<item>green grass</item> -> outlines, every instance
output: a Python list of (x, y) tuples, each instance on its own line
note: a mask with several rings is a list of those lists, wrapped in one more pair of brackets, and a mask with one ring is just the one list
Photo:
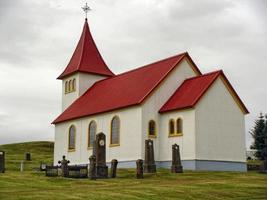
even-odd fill
[[(6, 166), (7, 170), (18, 171), (20, 170), (20, 165), (21, 161), (24, 161), (24, 169), (28, 171), (29, 170), (31, 170), (39, 168), (41, 160), (42, 161), (51, 164), (53, 160), (53, 151), (54, 143), (52, 142), (28, 142), (24, 143), (18, 143), (14, 144), (0, 145), (0, 150), (4, 150), (6, 153)], [(30, 161), (25, 161), (25, 154), (30, 151), (32, 160)]]
[[(182, 174), (172, 174), (167, 170), (159, 169), (156, 175), (145, 174), (145, 178), (141, 180), (136, 179), (134, 170), (119, 169), (118, 174), (118, 178), (114, 179), (100, 180), (93, 181), (88, 179), (68, 179), (59, 177), (55, 178), (45, 177), (44, 173), (29, 169), (39, 167), (39, 161), (45, 160), (51, 163), (53, 143), (27, 143), (21, 144), (0, 146), (0, 149), (6, 149), (7, 153), (7, 159), (15, 159), (7, 162), (7, 170), (5, 174), (0, 174), (0, 200), (30, 200), (34, 199), (43, 200), (57, 200), (96, 199), (100, 200), (105, 199), (114, 199), (118, 200), (131, 199), (186, 199), (190, 200), (197, 199), (213, 200), (222, 199), (238, 199), (242, 200), (263, 199), (267, 200), (267, 175), (254, 172), (245, 173), (229, 172), (198, 172), (186, 171)], [(24, 158), (24, 152), (32, 152), (33, 161), (30, 163), (25, 172), (18, 172), (17, 162)]]
[(247, 163), (249, 164), (260, 165), (261, 163), (261, 161), (259, 160), (248, 160)]

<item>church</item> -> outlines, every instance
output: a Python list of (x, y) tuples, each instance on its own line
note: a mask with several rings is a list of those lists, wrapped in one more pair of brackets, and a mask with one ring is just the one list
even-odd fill
[(245, 115), (249, 113), (247, 109), (230, 83), (222, 70), (202, 74), (187, 52), (183, 53), (116, 75), (108, 67), (97, 48), (90, 31), (87, 19), (85, 19), (83, 30), (76, 48), (67, 66), (58, 79), (62, 81), (62, 112), (53, 122), (55, 129), (54, 165), (64, 154), (71, 164), (88, 164), (96, 134), (102, 131), (106, 136), (106, 152), (107, 162), (117, 158), (119, 168), (135, 168), (137, 159), (144, 159), (145, 147), (145, 139), (152, 139), (154, 144), (154, 152), (157, 168), (170, 168), (172, 157), (172, 145), (176, 143), (180, 146), (181, 158), (184, 169), (195, 170), (240, 171), (246, 171), (245, 122)]

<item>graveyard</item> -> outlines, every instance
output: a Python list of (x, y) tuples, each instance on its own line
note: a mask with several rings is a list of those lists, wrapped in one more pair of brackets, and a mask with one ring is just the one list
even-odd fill
[[(121, 169), (119, 164), (116, 178), (91, 180), (88, 178), (78, 179), (59, 177), (46, 177), (45, 172), (39, 171), (40, 162), (52, 163), (53, 155), (53, 142), (31, 142), (29, 143), (24, 143), (5, 145), (0, 146), (0, 149), (6, 151), (6, 172), (0, 174), (0, 199), (11, 199), (9, 200), (24, 199), (60, 199), (119, 199), (209, 199), (266, 199), (267, 195), (267, 175), (259, 173), (256, 171), (250, 171), (246, 173), (234, 172), (183, 171), (185, 173), (171, 173), (171, 169), (157, 169), (157, 172), (152, 174), (144, 173), (144, 179), (137, 179), (135, 169)], [(31, 152), (31, 161), (24, 161), (24, 171), (20, 173), (20, 164), (21, 160), (25, 160), (25, 152)]]

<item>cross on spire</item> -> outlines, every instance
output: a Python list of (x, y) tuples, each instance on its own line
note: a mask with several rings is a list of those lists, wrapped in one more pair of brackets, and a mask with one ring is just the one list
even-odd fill
[(87, 4), (87, 2), (83, 8), (82, 6), (82, 8), (85, 13), (85, 16), (87, 20), (87, 14), (91, 9)]

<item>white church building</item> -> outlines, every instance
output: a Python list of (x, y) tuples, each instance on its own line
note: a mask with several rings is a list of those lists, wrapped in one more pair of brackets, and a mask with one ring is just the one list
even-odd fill
[(245, 124), (244, 118), (248, 111), (231, 85), (221, 70), (205, 74), (201, 72), (187, 53), (183, 53), (116, 75), (107, 66), (98, 50), (90, 32), (86, 18), (80, 39), (67, 67), (58, 78), (62, 81), (62, 112), (53, 122), (55, 129), (54, 163), (61, 159), (63, 154), (73, 164), (87, 164), (89, 156), (92, 155), (92, 146), (96, 133), (103, 132), (106, 136), (106, 156), (108, 162), (115, 158), (119, 161), (118, 168), (134, 168), (137, 159), (144, 159), (145, 140), (151, 138), (154, 143), (154, 151), (157, 168), (170, 168), (172, 156), (172, 145), (177, 143), (180, 147), (183, 169), (202, 170), (246, 171)]

